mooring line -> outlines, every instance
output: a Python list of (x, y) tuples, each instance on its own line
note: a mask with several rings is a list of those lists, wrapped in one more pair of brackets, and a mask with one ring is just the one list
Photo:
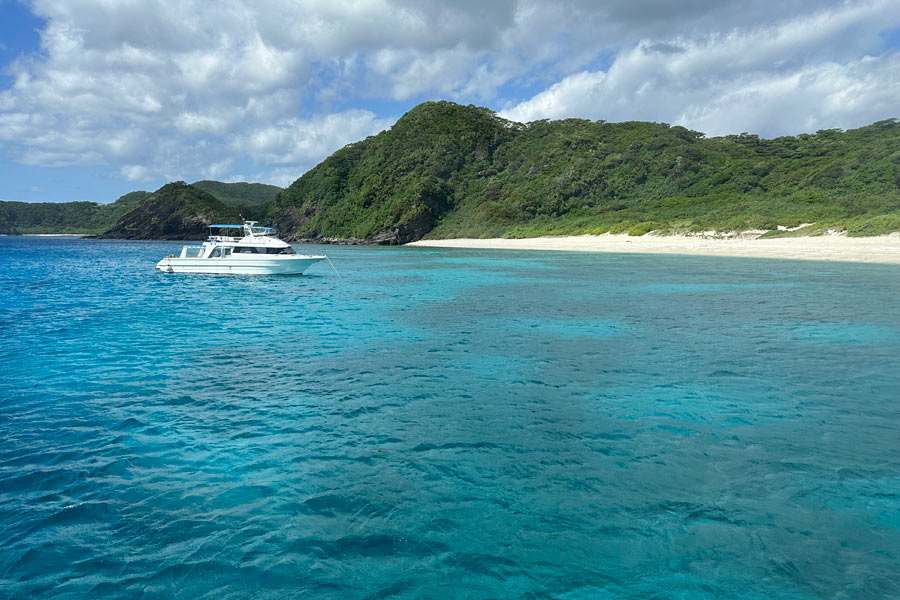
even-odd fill
[(342, 277), (333, 264), (330, 260), (330, 258), (326, 255), (324, 255), (329, 264), (331, 265), (334, 271), (338, 276), (338, 277), (342, 279)]

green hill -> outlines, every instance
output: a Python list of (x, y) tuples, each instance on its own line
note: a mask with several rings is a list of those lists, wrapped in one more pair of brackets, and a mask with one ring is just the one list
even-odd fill
[(113, 226), (98, 237), (124, 239), (206, 239), (208, 225), (217, 222), (239, 222), (239, 208), (227, 205), (209, 193), (197, 187), (181, 182), (167, 184), (145, 198), (133, 209), (120, 217)]
[(500, 118), (488, 108), (427, 101), (406, 113), (391, 129), (338, 150), (283, 191), (270, 185), (205, 181), (125, 195), (113, 204), (0, 202), (0, 233), (100, 233), (130, 237), (198, 236), (197, 227), (209, 219), (237, 221), (239, 216), (274, 223), (288, 239), (348, 239), (392, 245), (426, 237), (523, 237), (554, 234), (622, 232), (774, 229), (814, 223), (799, 233), (811, 234), (828, 229), (843, 229), (851, 235), (871, 235), (900, 230), (900, 124), (894, 118), (849, 131), (830, 130), (766, 140), (747, 133), (711, 138), (679, 126), (645, 122), (608, 123), (574, 119), (517, 123)]
[(250, 183), (242, 182), (228, 183), (206, 180), (202, 180), (189, 184), (211, 194), (227, 205), (240, 208), (261, 206), (271, 202), (282, 189), (277, 186), (259, 183)]
[(137, 191), (123, 195), (111, 204), (100, 204), (92, 202), (44, 203), (12, 202), (0, 202), (0, 233), (99, 233), (105, 230), (121, 216), (133, 208), (151, 192)]
[(389, 243), (402, 243), (416, 239), (433, 228), (448, 211), (463, 204), (466, 198), (480, 193), (482, 182), (493, 175), (494, 152), (512, 137), (507, 124), (487, 108), (465, 107), (447, 102), (422, 104), (402, 117), (390, 130), (345, 147), (305, 174), (282, 193), (269, 208), (270, 219), (286, 235), (295, 238), (352, 238)]
[(644, 122), (608, 123), (574, 119), (523, 124), (506, 121), (488, 109), (445, 102), (427, 102), (408, 112), (388, 131), (342, 148), (296, 181), (268, 206), (269, 219), (292, 238), (352, 238), (380, 243), (401, 243), (422, 237), (524, 237), (541, 235), (621, 232), (771, 229), (815, 222), (810, 231), (831, 228), (845, 229), (852, 235), (871, 235), (900, 229), (900, 123), (892, 119), (851, 131), (827, 130), (767, 140), (748, 134), (711, 138), (679, 126)]
[[(111, 229), (119, 218), (136, 207), (143, 200), (150, 196), (152, 192), (136, 191), (122, 196), (109, 205), (90, 202), (49, 203), (0, 202), (0, 234), (57, 233), (77, 233), (98, 234)], [(190, 185), (208, 193), (228, 207), (235, 208), (232, 218), (238, 221), (240, 213), (249, 219), (258, 219), (265, 215), (265, 205), (271, 202), (282, 189), (276, 186), (256, 183), (226, 183), (204, 180)]]

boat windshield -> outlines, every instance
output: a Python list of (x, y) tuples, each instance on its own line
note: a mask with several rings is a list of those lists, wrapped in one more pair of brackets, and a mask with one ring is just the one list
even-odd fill
[(209, 232), (208, 239), (215, 241), (236, 241), (242, 237), (243, 237), (243, 225), (227, 225), (215, 224), (213, 225), (209, 225)]
[(248, 246), (233, 246), (233, 252), (239, 254), (243, 253), (264, 254), (296, 254), (293, 248), (289, 246), (282, 248), (271, 248)]
[(268, 227), (251, 226), (248, 228), (252, 236), (268, 236), (275, 237), (277, 232), (275, 228)]

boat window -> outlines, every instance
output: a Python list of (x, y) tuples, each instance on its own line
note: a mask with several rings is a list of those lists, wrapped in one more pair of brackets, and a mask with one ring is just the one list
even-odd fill
[(265, 248), (267, 254), (296, 254), (292, 247), (287, 247), (285, 248)]
[(232, 253), (232, 248), (225, 248), (223, 249), (224, 255), (226, 257), (231, 255)]
[(256, 253), (258, 252), (257, 248), (240, 246), (235, 246), (233, 250), (234, 253)]
[(217, 247), (212, 251), (211, 256), (212, 257), (220, 257), (221, 255), (221, 248)]

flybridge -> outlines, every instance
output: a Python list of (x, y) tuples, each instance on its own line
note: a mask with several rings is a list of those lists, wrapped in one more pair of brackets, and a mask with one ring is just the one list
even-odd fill
[[(227, 224), (212, 224), (208, 226), (210, 231), (209, 236), (209, 241), (224, 241), (229, 242), (238, 241), (244, 237), (268, 237), (277, 238), (277, 228), (258, 226), (256, 221), (244, 221), (243, 225)], [(243, 230), (243, 236), (237, 236), (220, 230)]]

